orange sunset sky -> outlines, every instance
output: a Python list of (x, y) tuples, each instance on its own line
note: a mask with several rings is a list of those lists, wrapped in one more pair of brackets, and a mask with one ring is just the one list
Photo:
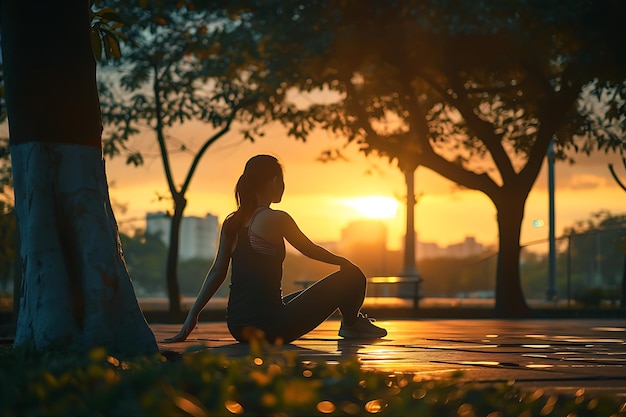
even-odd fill
[[(216, 142), (205, 154), (193, 178), (187, 197), (188, 203), (185, 215), (204, 216), (207, 212), (217, 215), (220, 222), (235, 208), (233, 188), (248, 158), (259, 153), (268, 153), (279, 157), (285, 168), (286, 191), (282, 202), (273, 207), (289, 212), (308, 236), (316, 242), (338, 241), (342, 230), (350, 221), (381, 215), (388, 229), (388, 249), (402, 248), (406, 212), (402, 200), (405, 194), (404, 178), (395, 165), (375, 156), (365, 157), (354, 144), (343, 150), (349, 161), (322, 163), (316, 159), (324, 149), (343, 146), (344, 142), (325, 132), (317, 132), (306, 144), (290, 138), (278, 127), (268, 129), (265, 137), (254, 143), (245, 142), (235, 126), (230, 133)], [(426, 168), (419, 168), (416, 177), (417, 194), (423, 194), (416, 208), (416, 227), (420, 241), (437, 243), (443, 246), (461, 241), (467, 236), (473, 236), (481, 243), (488, 245), (497, 242), (496, 212), (490, 200), (481, 193), (463, 189)], [(614, 214), (626, 212), (626, 194), (611, 177), (607, 164), (612, 162), (621, 176), (626, 177), (619, 154), (602, 152), (589, 157), (583, 154), (576, 155), (577, 164), (571, 166), (562, 162), (556, 164), (556, 226), (557, 236), (566, 228), (600, 210), (609, 210)], [(140, 167), (127, 166), (121, 157), (107, 161), (107, 172), (111, 188), (110, 192), (121, 231), (145, 227), (145, 213), (171, 209), (171, 201), (159, 200), (158, 195), (169, 196), (156, 141), (150, 133), (132, 140), (131, 145), (144, 153), (145, 163)], [(548, 199), (546, 162), (527, 202), (521, 238), (522, 243), (544, 239), (548, 237)], [(211, 132), (201, 126), (187, 126), (169, 132), (177, 140), (185, 142), (190, 149), (198, 149)], [(176, 184), (182, 183), (192, 159), (188, 153), (179, 152), (172, 155)], [(371, 201), (362, 197), (383, 197), (387, 205), (375, 210)], [(533, 228), (533, 220), (543, 220), (546, 226)], [(398, 199), (397, 211), (388, 205)]]

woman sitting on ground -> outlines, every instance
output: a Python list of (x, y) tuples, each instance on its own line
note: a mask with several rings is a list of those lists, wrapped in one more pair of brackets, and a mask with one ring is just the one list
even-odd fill
[[(376, 326), (360, 311), (365, 296), (366, 278), (358, 267), (345, 258), (334, 254), (310, 241), (299, 228), (290, 215), (283, 211), (271, 209), (270, 205), (281, 201), (284, 190), (282, 167), (275, 157), (267, 155), (256, 155), (248, 161), (235, 189), (235, 196), (238, 209), (226, 218), (222, 228), (217, 256), (179, 333), (166, 341), (173, 342), (185, 340), (197, 324), (200, 312), (225, 280), (229, 265), (232, 261), (231, 283), (227, 311), (227, 324), (232, 337), (241, 342), (247, 342), (261, 334), (268, 341), (275, 344), (290, 343), (314, 329), (338, 309), (343, 317), (338, 335), (345, 338), (380, 338), (387, 334), (386, 330)], [(282, 264), (285, 257), (285, 240), (307, 257), (326, 263), (340, 266), (338, 271), (322, 279), (306, 289), (283, 297), (281, 292)]]

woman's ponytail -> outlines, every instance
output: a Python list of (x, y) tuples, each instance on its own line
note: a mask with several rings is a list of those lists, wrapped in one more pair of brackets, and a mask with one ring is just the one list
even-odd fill
[(268, 181), (270, 181), (277, 176), (282, 175), (282, 167), (275, 157), (268, 155), (258, 155), (253, 157), (247, 162), (243, 173), (237, 182), (235, 189), (235, 198), (237, 206), (237, 210), (229, 215), (224, 222), (223, 226), (226, 233), (232, 236), (237, 234), (258, 207), (257, 194), (257, 190)]

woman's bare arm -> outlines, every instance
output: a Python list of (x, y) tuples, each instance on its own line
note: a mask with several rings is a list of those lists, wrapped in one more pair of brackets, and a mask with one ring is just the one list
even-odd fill
[(310, 258), (326, 263), (346, 267), (350, 266), (355, 267), (349, 260), (341, 256), (334, 254), (321, 246), (314, 243), (302, 232), (293, 219), (288, 213), (281, 211), (275, 211), (276, 219), (283, 235), (288, 242), (304, 255)]
[(217, 291), (224, 281), (226, 277), (230, 261), (230, 258), (233, 245), (232, 239), (227, 236), (222, 229), (220, 241), (216, 258), (204, 281), (197, 297), (187, 316), (182, 328), (176, 336), (165, 340), (165, 342), (175, 342), (184, 341), (193, 330), (197, 324), (199, 315), (202, 310)]

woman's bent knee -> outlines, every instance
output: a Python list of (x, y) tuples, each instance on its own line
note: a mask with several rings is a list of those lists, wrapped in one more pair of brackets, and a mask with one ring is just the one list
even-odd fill
[(352, 269), (340, 271), (346, 274), (345, 275), (344, 279), (349, 279), (354, 285), (361, 286), (365, 286), (367, 280), (365, 276), (361, 270), (357, 268), (350, 268)]

